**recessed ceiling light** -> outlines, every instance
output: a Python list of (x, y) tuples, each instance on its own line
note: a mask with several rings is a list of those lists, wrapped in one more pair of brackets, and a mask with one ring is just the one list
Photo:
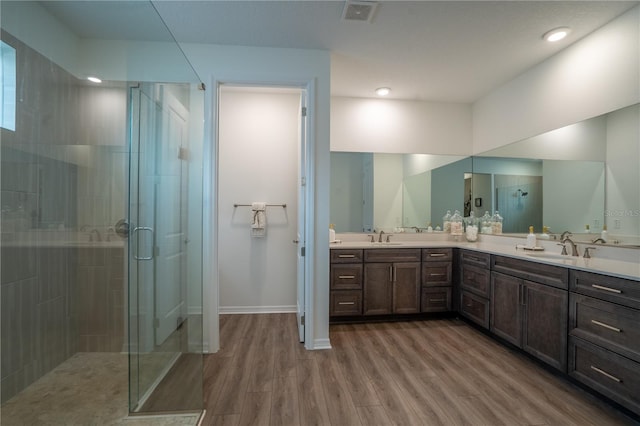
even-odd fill
[(377, 89), (375, 91), (378, 96), (387, 96), (391, 91), (391, 89), (387, 87), (381, 87)]
[(543, 35), (543, 39), (549, 42), (555, 42), (559, 41), (563, 39), (569, 34), (571, 30), (567, 27), (559, 27), (561, 28), (556, 28), (551, 30), (547, 32)]
[(93, 76), (90, 76), (86, 78), (88, 79), (88, 80), (94, 83), (101, 83), (102, 81), (102, 80), (98, 78)]

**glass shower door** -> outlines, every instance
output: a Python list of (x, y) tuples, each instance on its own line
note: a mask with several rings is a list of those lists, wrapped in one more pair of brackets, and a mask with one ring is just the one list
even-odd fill
[[(188, 256), (198, 256), (197, 248), (188, 252), (188, 217), (189, 141), (188, 134), (189, 110), (183, 103), (189, 92), (189, 85), (146, 83), (130, 89), (131, 135), (129, 190), (129, 240), (128, 247), (130, 366), (130, 411), (138, 413), (200, 410), (202, 406), (202, 337), (201, 328), (193, 325), (201, 321), (201, 315), (189, 315), (189, 310), (199, 313), (197, 307), (201, 307), (201, 298), (189, 298), (190, 294), (186, 268)], [(190, 226), (201, 226), (197, 223)]]

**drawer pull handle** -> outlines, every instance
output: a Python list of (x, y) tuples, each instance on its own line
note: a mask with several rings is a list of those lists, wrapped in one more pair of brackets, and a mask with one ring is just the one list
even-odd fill
[(436, 299), (429, 299), (430, 302), (444, 302), (447, 300), (444, 298), (440, 298)]
[(621, 294), (622, 292), (621, 290), (615, 289), (608, 287), (592, 284), (592, 287), (597, 289), (606, 291), (614, 293)]
[(441, 276), (445, 276), (447, 274), (441, 273), (430, 273), (430, 276), (435, 277)]
[(590, 368), (595, 371), (614, 381), (621, 384), (622, 380), (606, 372), (599, 368), (592, 365)]
[(447, 255), (444, 253), (433, 253), (428, 256), (432, 257), (444, 257)]
[(355, 305), (355, 302), (339, 302), (338, 305)]
[(620, 329), (599, 321), (591, 319), (591, 323), (602, 327), (619, 333), (623, 331)]
[(338, 278), (341, 279), (355, 279), (355, 276), (353, 275), (339, 275)]
[(355, 255), (351, 254), (341, 254), (337, 256), (340, 258), (355, 258)]

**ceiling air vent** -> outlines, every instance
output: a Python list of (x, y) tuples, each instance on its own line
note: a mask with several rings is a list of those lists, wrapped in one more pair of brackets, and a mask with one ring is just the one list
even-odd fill
[(350, 21), (371, 22), (376, 8), (378, 4), (374, 2), (358, 1), (347, 1), (344, 7), (342, 18), (343, 20)]

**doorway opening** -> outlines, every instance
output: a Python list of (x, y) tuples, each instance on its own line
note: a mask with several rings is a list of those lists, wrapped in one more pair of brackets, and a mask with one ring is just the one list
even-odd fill
[[(307, 91), (305, 87), (226, 84), (218, 85), (217, 116), (217, 202), (215, 207), (217, 216), (216, 237), (219, 290), (218, 312), (222, 314), (277, 313), (296, 313), (300, 342), (304, 341), (304, 318), (307, 304), (305, 286), (307, 272), (305, 246), (307, 239), (307, 186), (308, 156)], [(257, 215), (263, 215), (264, 220), (260, 235), (255, 235)]]

